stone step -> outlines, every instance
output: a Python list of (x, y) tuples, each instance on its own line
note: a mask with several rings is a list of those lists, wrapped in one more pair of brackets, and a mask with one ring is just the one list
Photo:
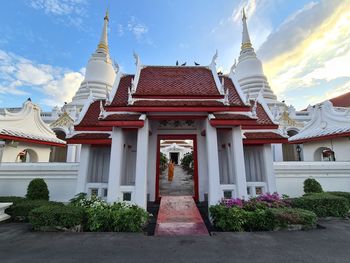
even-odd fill
[(194, 201), (192, 196), (162, 196), (159, 209), (156, 228), (155, 233), (156, 236), (183, 235), (191, 235), (189, 236), (198, 235), (209, 235), (208, 231), (204, 223), (197, 207)]

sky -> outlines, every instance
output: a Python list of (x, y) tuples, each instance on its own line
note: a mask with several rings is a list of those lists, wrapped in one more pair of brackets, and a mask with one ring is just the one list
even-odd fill
[(228, 72), (234, 61), (239, 56), (242, 28), (241, 13), (242, 7), (246, 8), (248, 27), (253, 46), (263, 63), (264, 71), (273, 90), (280, 100), (299, 109), (350, 91), (350, 0), (301, 0), (295, 1), (283, 0), (148, 0), (13, 0), (1, 2), (0, 15), (0, 107), (19, 107), (29, 97), (45, 110), (49, 110), (54, 106), (69, 102), (83, 80), (86, 64), (91, 55), (96, 49), (102, 29), (104, 15), (108, 7), (110, 16), (109, 32), (109, 44), (111, 56), (125, 73), (135, 73), (134, 51), (139, 55), (143, 64), (150, 65), (175, 65), (176, 61), (193, 65), (194, 61), (203, 65), (208, 65), (217, 49), (219, 54), (217, 62), (218, 71)]

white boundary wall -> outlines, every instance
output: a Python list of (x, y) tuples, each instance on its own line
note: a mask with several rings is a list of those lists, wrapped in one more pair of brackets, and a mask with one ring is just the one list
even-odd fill
[(0, 163), (0, 196), (26, 196), (27, 187), (30, 181), (35, 178), (43, 178), (48, 186), (50, 198), (51, 201), (59, 201), (66, 202), (74, 196), (76, 191), (77, 174), (79, 165), (79, 163)]
[[(43, 178), (46, 182), (48, 186), (50, 194), (50, 200), (66, 202), (74, 196), (76, 191), (77, 176), (79, 165), (78, 163), (0, 163), (0, 196), (25, 196), (28, 184), (33, 178)], [(350, 192), (350, 162), (275, 162), (274, 165), (278, 193), (282, 194), (286, 194), (292, 197), (303, 195), (303, 184), (304, 180), (310, 177), (314, 178), (320, 182), (325, 191), (345, 191)]]
[(311, 177), (317, 180), (322, 186), (324, 191), (343, 191), (350, 192), (350, 162), (275, 162), (274, 167), (278, 193), (282, 194), (286, 194), (292, 197), (300, 196), (304, 194), (303, 189), (303, 184), (304, 180)]

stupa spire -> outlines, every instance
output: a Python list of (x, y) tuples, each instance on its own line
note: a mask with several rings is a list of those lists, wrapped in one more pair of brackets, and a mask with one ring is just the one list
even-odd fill
[(242, 52), (248, 49), (252, 49), (252, 46), (251, 41), (249, 35), (247, 24), (246, 19), (247, 21), (247, 19), (244, 8), (243, 7), (242, 14), (242, 25), (243, 23), (242, 39), (241, 52)]
[(109, 53), (108, 40), (108, 32), (107, 34), (109, 18), (109, 12), (107, 8), (106, 13), (104, 19), (104, 23), (102, 32), (100, 40), (98, 46), (97, 50), (100, 51), (107, 53)]

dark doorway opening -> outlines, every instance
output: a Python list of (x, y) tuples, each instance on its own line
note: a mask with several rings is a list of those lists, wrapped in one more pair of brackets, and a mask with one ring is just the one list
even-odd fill
[(172, 152), (171, 154), (170, 152), (170, 158), (176, 165), (179, 164), (179, 153)]

